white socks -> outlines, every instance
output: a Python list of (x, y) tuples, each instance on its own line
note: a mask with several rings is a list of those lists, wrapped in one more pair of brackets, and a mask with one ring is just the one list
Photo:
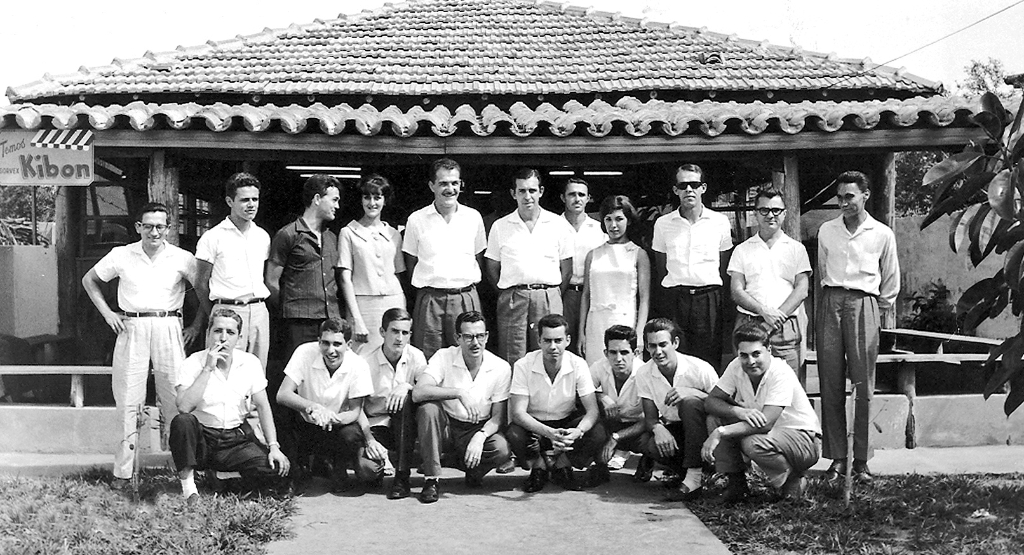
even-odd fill
[(182, 494), (185, 499), (187, 499), (192, 495), (198, 493), (197, 487), (194, 480), (194, 474), (190, 473), (190, 475), (186, 478), (180, 479), (181, 484), (182, 488)]
[(702, 469), (699, 467), (695, 468), (688, 468), (682, 484), (686, 489), (688, 491), (694, 491), (702, 487)]

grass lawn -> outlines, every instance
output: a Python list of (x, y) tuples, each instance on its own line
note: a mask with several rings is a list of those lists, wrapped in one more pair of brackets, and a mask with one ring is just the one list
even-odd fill
[(1024, 474), (1008, 475), (929, 475), (877, 476), (872, 485), (855, 485), (851, 506), (844, 508), (841, 487), (829, 485), (819, 478), (809, 478), (806, 499), (799, 503), (789, 502), (771, 503), (771, 495), (763, 482), (751, 480), (751, 487), (756, 495), (750, 502), (729, 508), (720, 501), (720, 488), (715, 488), (699, 502), (687, 505), (734, 553), (745, 554), (793, 553), (804, 554), (839, 553), (875, 554), (910, 553), (1014, 555), (1024, 553)]
[(293, 500), (258, 496), (245, 500), (233, 495), (215, 496), (203, 490), (198, 504), (188, 508), (181, 496), (179, 483), (170, 469), (147, 472), (142, 479), (139, 502), (132, 502), (131, 496), (109, 490), (110, 471), (93, 471), (80, 476), (28, 478), (0, 478), (0, 554), (140, 554), (157, 553), (201, 555), (264, 553), (267, 542), (289, 536), (288, 518), (294, 510)]

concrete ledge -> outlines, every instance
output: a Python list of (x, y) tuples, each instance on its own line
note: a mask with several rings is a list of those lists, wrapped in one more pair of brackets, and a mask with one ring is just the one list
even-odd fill
[[(23, 453), (45, 453), (112, 454), (121, 439), (114, 407), (87, 407), (77, 408), (29, 405), (0, 405), (0, 453), (10, 452)], [(150, 425), (143, 429), (138, 448), (141, 453), (152, 451), (151, 446), (160, 446), (157, 416), (159, 412), (153, 407), (146, 407)]]
[(944, 447), (1024, 444), (1024, 413), (1020, 408), (1007, 418), (1003, 412), (1006, 395), (993, 395), (986, 401), (982, 395), (945, 395), (915, 398), (914, 411), (916, 419), (918, 445), (922, 447)]
[[(910, 403), (905, 395), (875, 395), (871, 408), (871, 431), (870, 440), (873, 447), (877, 449), (902, 449), (906, 447), (906, 428), (910, 410)], [(810, 398), (811, 402), (820, 421), (821, 417), (821, 398)], [(852, 396), (847, 396), (847, 404), (852, 403)]]
[[(0, 476), (11, 477), (55, 476), (82, 473), (97, 467), (109, 472), (112, 468), (113, 454), (51, 454), (29, 453), (0, 453)], [(168, 451), (155, 453), (144, 453), (142, 463), (146, 468), (161, 467), (174, 468)]]

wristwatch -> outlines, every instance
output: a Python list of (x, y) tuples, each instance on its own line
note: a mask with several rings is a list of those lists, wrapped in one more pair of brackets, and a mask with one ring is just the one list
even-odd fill
[(616, 443), (618, 443), (620, 439), (620, 434), (619, 436), (618, 432), (615, 432), (611, 434), (611, 439)]

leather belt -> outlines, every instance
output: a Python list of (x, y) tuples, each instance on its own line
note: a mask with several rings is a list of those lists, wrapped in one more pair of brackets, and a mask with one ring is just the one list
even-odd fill
[(219, 304), (237, 306), (246, 306), (251, 304), (255, 304), (264, 302), (265, 298), (254, 298), (247, 300), (240, 300), (218, 299), (212, 300), (213, 304)]
[(722, 286), (718, 285), (711, 285), (691, 287), (691, 286), (680, 285), (671, 288), (692, 296), (699, 295), (717, 290)]
[(585, 284), (570, 284), (567, 286), (567, 290), (578, 291), (583, 291), (584, 285)]
[(158, 318), (167, 317), (182, 317), (180, 310), (173, 310), (171, 311), (161, 311), (139, 312), (132, 312), (124, 311), (123, 315), (130, 318), (145, 318), (154, 317)]
[(476, 284), (472, 284), (462, 288), (446, 288), (424, 287), (425, 290), (451, 295), (464, 293), (469, 292), (473, 290)]
[(537, 290), (553, 288), (559, 287), (559, 285), (555, 285), (543, 284), (537, 283), (539, 284), (521, 284), (510, 287), (514, 289), (525, 290)]

